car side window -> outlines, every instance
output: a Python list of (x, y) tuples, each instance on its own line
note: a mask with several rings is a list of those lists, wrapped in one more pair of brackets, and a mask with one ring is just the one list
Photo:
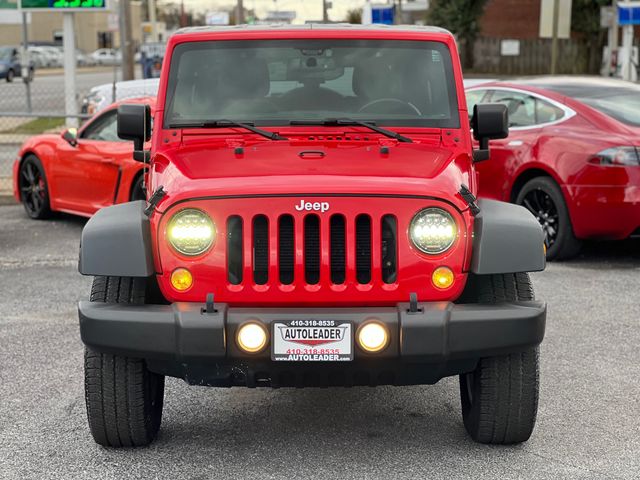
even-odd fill
[(84, 129), (81, 135), (81, 138), (93, 140), (115, 142), (124, 141), (117, 136), (117, 110), (112, 110), (103, 114)]
[(495, 90), (491, 98), (491, 103), (497, 103), (505, 105), (507, 107), (509, 118), (509, 126), (513, 127), (532, 126), (536, 124), (536, 98), (532, 96), (517, 92), (500, 90)]
[(564, 116), (564, 111), (548, 102), (541, 99), (536, 99), (536, 124), (541, 124), (548, 123), (556, 121), (560, 119)]

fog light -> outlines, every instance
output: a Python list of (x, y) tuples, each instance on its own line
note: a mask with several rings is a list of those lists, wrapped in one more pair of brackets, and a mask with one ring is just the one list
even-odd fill
[(434, 270), (432, 277), (432, 281), (435, 287), (439, 289), (446, 289), (450, 287), (454, 282), (454, 274), (450, 268), (444, 267), (439, 267)]
[(266, 328), (261, 324), (254, 322), (249, 322), (239, 327), (236, 337), (236, 342), (241, 349), (248, 353), (257, 353), (263, 350), (267, 344), (268, 340), (268, 334)]
[(178, 291), (185, 291), (192, 287), (193, 282), (193, 278), (191, 273), (187, 269), (183, 268), (177, 268), (172, 272), (171, 277), (171, 283), (174, 289)]
[(385, 349), (389, 340), (389, 336), (386, 327), (381, 323), (374, 321), (366, 322), (358, 329), (357, 336), (358, 343), (363, 350), (370, 353), (376, 353)]

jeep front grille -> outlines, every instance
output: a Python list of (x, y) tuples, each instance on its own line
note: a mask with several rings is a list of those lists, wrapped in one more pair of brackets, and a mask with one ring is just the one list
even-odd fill
[[(252, 281), (256, 286), (279, 282), (282, 286), (297, 283), (316, 285), (325, 280), (336, 285), (341, 285), (348, 281), (350, 270), (354, 282), (365, 285), (376, 281), (388, 284), (396, 283), (398, 266), (397, 219), (391, 215), (383, 215), (378, 223), (372, 221), (372, 217), (367, 214), (360, 214), (350, 220), (342, 214), (322, 216), (312, 213), (295, 217), (289, 214), (273, 217), (261, 214), (249, 217), (234, 215), (227, 218), (227, 279), (233, 286)], [(243, 239), (249, 235), (252, 251), (250, 256), (243, 251)], [(379, 269), (372, 268), (374, 255), (379, 257)]]

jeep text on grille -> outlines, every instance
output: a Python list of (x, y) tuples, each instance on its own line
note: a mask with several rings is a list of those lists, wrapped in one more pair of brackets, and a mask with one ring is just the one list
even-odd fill
[[(514, 443), (528, 440), (535, 422), (538, 390), (538, 346), (544, 336), (546, 305), (535, 299), (528, 273), (545, 267), (543, 230), (525, 208), (475, 197), (478, 190), (474, 162), (490, 161), (489, 140), (508, 136), (506, 107), (486, 104), (467, 111), (455, 41), (449, 32), (434, 27), (404, 28), (305, 25), (301, 27), (194, 28), (181, 30), (169, 39), (158, 96), (153, 109), (139, 102), (118, 107), (118, 136), (134, 142), (134, 159), (148, 163), (145, 200), (101, 209), (82, 230), (79, 272), (95, 277), (90, 298), (79, 303), (80, 329), (86, 352), (87, 412), (93, 439), (105, 446), (133, 446), (151, 443), (159, 430), (167, 374), (197, 385), (295, 387), (432, 384), (447, 376), (459, 375), (463, 422), (471, 437), (482, 443)], [(469, 116), (479, 148), (473, 150)]]

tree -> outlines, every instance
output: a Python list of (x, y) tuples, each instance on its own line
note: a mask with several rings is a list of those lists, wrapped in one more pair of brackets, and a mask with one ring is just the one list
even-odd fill
[(361, 24), (362, 22), (362, 9), (360, 8), (354, 8), (356, 9), (352, 9), (348, 10), (347, 15), (346, 13), (345, 21), (350, 24)]
[(598, 73), (602, 57), (602, 49), (605, 39), (605, 30), (600, 27), (600, 10), (602, 6), (607, 6), (611, 4), (611, 0), (573, 0), (572, 4), (571, 21), (571, 27), (572, 31), (577, 33), (584, 37), (588, 52), (587, 65), (589, 73)]
[(427, 22), (432, 25), (443, 27), (455, 34), (460, 45), (460, 51), (462, 63), (465, 69), (469, 69), (473, 68), (473, 50), (474, 44), (480, 30), (479, 21), (484, 11), (484, 8), (488, 0), (432, 0), (427, 15)]

